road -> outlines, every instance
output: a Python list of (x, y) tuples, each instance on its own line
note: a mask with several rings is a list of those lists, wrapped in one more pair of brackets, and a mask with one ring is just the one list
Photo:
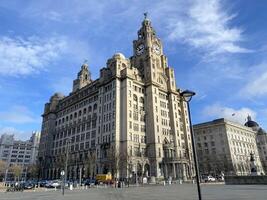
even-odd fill
[[(29, 191), (22, 192), (4, 193), (0, 193), (0, 200), (127, 200), (189, 200), (197, 199), (197, 192), (196, 185), (188, 184), (184, 184), (180, 185), (178, 184), (176, 185), (170, 185), (166, 186), (158, 185), (142, 187), (118, 188), (100, 188), (80, 189), (76, 189), (72, 191), (67, 190), (63, 197), (60, 190), (54, 191), (55, 190), (29, 192)], [(267, 190), (267, 185), (201, 185), (203, 200), (266, 200)]]

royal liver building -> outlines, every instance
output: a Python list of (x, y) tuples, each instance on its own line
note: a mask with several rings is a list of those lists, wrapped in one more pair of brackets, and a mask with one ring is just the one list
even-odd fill
[(133, 56), (129, 58), (120, 53), (116, 53), (112, 58), (108, 59), (106, 67), (100, 70), (100, 78), (92, 80), (87, 64), (82, 65), (77, 77), (73, 82), (73, 91), (67, 96), (55, 93), (45, 105), (43, 117), (39, 157), (42, 178), (55, 179), (60, 177), (60, 172), (67, 164), (67, 177), (72, 180), (91, 177), (99, 173), (112, 173), (114, 177), (138, 179), (140, 177), (161, 177), (177, 179), (190, 179), (194, 174), (190, 133), (188, 115), (186, 104), (180, 96), (181, 90), (176, 85), (174, 69), (168, 66), (167, 58), (163, 52), (163, 46), (151, 24), (150, 20), (145, 17), (142, 26), (138, 32), (137, 39), (133, 41)]

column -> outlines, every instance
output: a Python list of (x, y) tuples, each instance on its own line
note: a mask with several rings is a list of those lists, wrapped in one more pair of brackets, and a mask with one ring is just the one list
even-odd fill
[(51, 174), (53, 174), (52, 171), (53, 173), (53, 169), (49, 168), (48, 171), (48, 179), (52, 178)]
[(177, 179), (176, 172), (176, 165), (177, 164), (173, 163), (173, 179)]
[(179, 168), (180, 164), (178, 163), (177, 162), (176, 167), (177, 179), (181, 179), (181, 177), (180, 166)]
[(168, 173), (167, 164), (164, 164), (164, 177), (167, 178), (168, 178)]
[(77, 166), (75, 165), (73, 169), (74, 171), (74, 175), (73, 180), (77, 180)]
[(186, 172), (186, 167), (184, 163), (182, 163), (182, 176), (184, 181), (188, 180), (187, 179)]

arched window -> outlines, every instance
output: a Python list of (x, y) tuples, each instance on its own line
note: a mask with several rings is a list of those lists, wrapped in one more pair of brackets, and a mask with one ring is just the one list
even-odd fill
[(123, 69), (127, 67), (126, 66), (123, 62), (122, 64), (122, 67)]
[(94, 110), (98, 109), (97, 108), (97, 104), (94, 104), (93, 109)]
[(133, 96), (133, 100), (136, 101), (137, 101), (137, 95), (134, 94)]
[(88, 108), (88, 112), (91, 112), (92, 110), (92, 106), (89, 106)]
[(144, 99), (145, 98), (141, 97), (139, 98), (139, 102), (144, 104)]

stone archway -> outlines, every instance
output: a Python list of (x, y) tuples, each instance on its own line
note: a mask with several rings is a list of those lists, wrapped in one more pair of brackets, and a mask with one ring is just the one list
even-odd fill
[(145, 177), (149, 177), (150, 175), (150, 166), (147, 162), (144, 167), (144, 175)]
[(142, 175), (142, 170), (143, 172), (142, 167), (142, 166), (139, 162), (137, 165), (137, 173), (138, 177), (141, 177)]

